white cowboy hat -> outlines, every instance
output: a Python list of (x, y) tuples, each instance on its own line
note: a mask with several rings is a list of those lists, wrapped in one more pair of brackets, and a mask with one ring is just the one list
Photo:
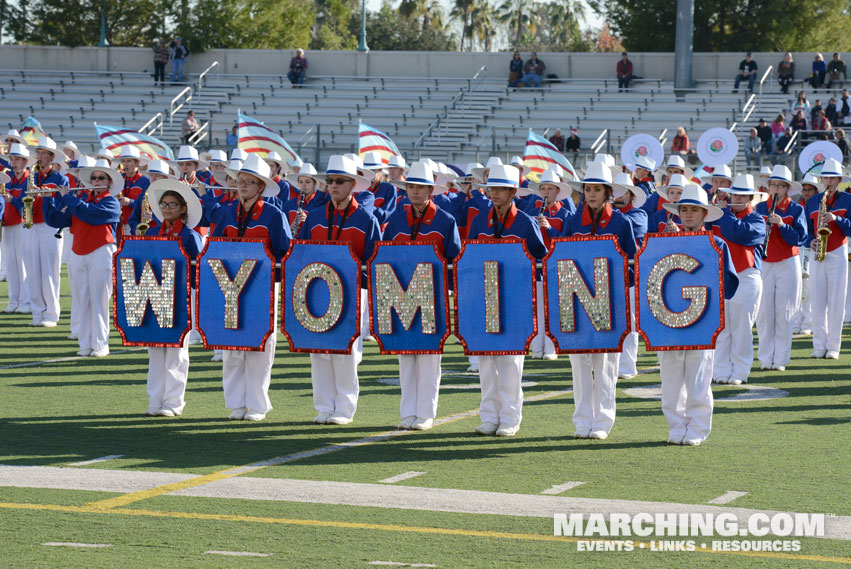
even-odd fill
[(762, 178), (768, 178), (771, 174), (771, 167), (767, 166), (763, 166), (760, 171), (759, 177)]
[(520, 176), (523, 177), (529, 174), (531, 168), (525, 165), (524, 159), (518, 155), (511, 157), (510, 161), (510, 165), (516, 167), (520, 172)]
[(703, 222), (711, 222), (720, 218), (723, 214), (723, 210), (717, 206), (709, 204), (706, 192), (701, 188), (695, 184), (686, 184), (680, 199), (677, 203), (667, 203), (662, 205), (664, 209), (674, 214), (679, 215), (679, 206), (684, 205), (695, 205), (703, 208), (708, 212)]
[(200, 221), (203, 213), (201, 203), (199, 198), (190, 187), (176, 180), (167, 179), (169, 180), (159, 180), (152, 182), (147, 190), (148, 200), (152, 213), (156, 219), (164, 219), (160, 206), (160, 202), (164, 193), (168, 191), (173, 191), (181, 195), (186, 203), (187, 207), (187, 221), (183, 224), (188, 228), (192, 229), (196, 227)]
[(643, 168), (647, 170), (652, 173), (656, 170), (656, 163), (653, 159), (648, 156), (640, 156), (636, 158), (635, 162), (631, 171), (634, 172), (638, 168)]
[(613, 187), (621, 188), (625, 192), (629, 191), (632, 195), (631, 203), (633, 207), (640, 208), (645, 204), (647, 197), (644, 191), (633, 184), (632, 176), (628, 173), (622, 172), (616, 175), (613, 181)]
[(58, 151), (56, 143), (52, 138), (48, 137), (41, 137), (38, 141), (36, 146), (36, 150), (46, 150), (56, 155)]
[(666, 200), (671, 201), (668, 197), (667, 192), (668, 188), (679, 188), (681, 191), (689, 183), (685, 176), (680, 174), (675, 174), (670, 177), (668, 185), (657, 187), (655, 191), (658, 195)]
[(484, 167), (479, 163), (468, 163), (464, 169), (464, 173), (456, 178), (449, 184), (459, 190), (461, 189), (461, 185), (468, 182), (471, 183), (474, 181), (474, 177), (473, 173), (474, 169)]
[(458, 177), (456, 172), (443, 163), (437, 163), (437, 168), (433, 169), (435, 180), (437, 184), (448, 188), (453, 180)]
[(822, 166), (821, 171), (819, 175), (822, 179), (826, 177), (840, 177), (840, 183), (849, 182), (851, 179), (845, 174), (841, 164), (836, 160), (831, 158), (827, 158)]
[(141, 154), (140, 150), (134, 146), (123, 146), (120, 155), (118, 156), (118, 160), (129, 159), (134, 159), (138, 161), (140, 165), (147, 165), (149, 162), (149, 158), (146, 156)]
[(177, 159), (171, 162), (176, 168), (177, 164), (184, 162), (190, 162), (195, 161), (198, 165), (196, 169), (198, 172), (205, 169), (210, 165), (205, 161), (200, 159), (197, 149), (195, 147), (188, 145), (182, 145), (179, 150)]
[(760, 191), (756, 189), (753, 176), (749, 174), (738, 174), (733, 182), (731, 187), (718, 190), (729, 194), (738, 195), (753, 195), (757, 202), (757, 203), (768, 200), (768, 194)]
[(472, 171), (472, 175), (476, 182), (480, 182), (483, 180), (483, 176), (485, 172), (490, 170), (492, 167), (499, 166), (503, 165), (502, 161), (499, 157), (491, 156), (488, 160), (485, 166), (481, 167), (475, 167)]
[(355, 194), (368, 189), (371, 185), (371, 180), (359, 174), (357, 164), (347, 155), (332, 155), (329, 158), (325, 173), (317, 175), (321, 181), (326, 184), (328, 176), (342, 176), (351, 178), (356, 182), (351, 192)]
[(80, 154), (77, 160), (77, 167), (69, 167), (66, 165), (64, 165), (62, 173), (65, 174), (71, 174), (76, 176), (81, 168), (92, 167), (96, 165), (96, 160), (92, 157), (84, 154)]
[(686, 178), (689, 180), (694, 176), (694, 171), (685, 165), (685, 162), (681, 156), (677, 155), (670, 155), (663, 171), (662, 169), (656, 171), (656, 179), (657, 183), (661, 180), (661, 176), (667, 173), (667, 169), (673, 167), (682, 169)]
[(17, 129), (10, 129), (4, 137), (4, 141), (7, 139), (14, 139), (20, 144), (26, 146), (26, 140), (22, 137)]
[(401, 168), (405, 173), (408, 169), (407, 164), (403, 156), (392, 155), (388, 160), (387, 168)]
[(380, 153), (375, 151), (371, 151), (364, 154), (363, 159), (363, 168), (370, 170), (381, 170), (386, 167), (384, 163)]
[(36, 157), (29, 150), (26, 144), (22, 143), (14, 143), (10, 146), (8, 155), (3, 155), (2, 158), (8, 162), (11, 162), (10, 158), (15, 157), (23, 157), (27, 159), (26, 168), (30, 168), (36, 161)]
[(244, 161), (248, 157), (248, 153), (243, 150), (238, 148), (234, 148), (231, 152), (230, 160), (237, 160)]
[(173, 174), (174, 168), (167, 160), (156, 159), (149, 162), (147, 170), (148, 174), (154, 173), (166, 176), (170, 179), (176, 180), (178, 178)]
[(435, 181), (436, 175), (430, 166), (425, 161), (418, 161), (413, 163), (409, 169), (406, 180), (402, 181), (396, 180), (389, 182), (399, 188), (406, 189), (408, 184), (416, 184), (432, 186), (432, 196), (446, 193), (449, 189), (444, 185), (440, 184)]
[(275, 163), (283, 170), (288, 167), (278, 152), (274, 151), (270, 151), (267, 155), (264, 160), (268, 162), (270, 161)]
[(209, 157), (208, 161), (210, 164), (214, 163), (218, 163), (227, 164), (227, 156), (226, 152), (222, 150), (214, 149), (209, 152)]
[(76, 144), (71, 140), (67, 140), (62, 147), (62, 151), (64, 152), (69, 149), (71, 150), (73, 155), (71, 158), (73, 160), (78, 158), (80, 154), (79, 150)]
[(728, 180), (732, 182), (733, 180), (732, 174), (731, 170), (729, 166), (725, 164), (721, 164), (714, 167), (713, 172), (709, 175), (710, 179), (715, 178), (720, 178)]
[(474, 186), (481, 188), (506, 187), (517, 189), (519, 188), (519, 170), (509, 165), (500, 164), (491, 166), (488, 178), (488, 182), (484, 183), (474, 183)]
[(317, 183), (317, 190), (319, 184), (323, 183), (312, 163), (303, 163), (298, 171), (289, 174), (285, 177), (289, 183), (297, 188), (298, 180), (301, 176), (313, 178)]
[(235, 186), (228, 186), (227, 181), (228, 177), (235, 179), (235, 174), (237, 174), (242, 167), (244, 161), (236, 159), (232, 159), (224, 170), (220, 170), (214, 173), (213, 174), (213, 178), (222, 188), (229, 189), (235, 189)]
[(100, 148), (95, 156), (96, 161), (102, 159), (107, 160), (111, 164), (115, 157), (114, 153), (110, 150), (104, 147)]
[(559, 189), (556, 199), (558, 201), (565, 199), (570, 195), (573, 190), (568, 183), (562, 181), (561, 178), (554, 167), (550, 167), (542, 173), (538, 182), (529, 182), (529, 188), (539, 195), (540, 195), (540, 187), (545, 184), (554, 185)]
[(583, 179), (579, 181), (571, 181), (567, 182), (572, 189), (580, 193), (584, 191), (584, 184), (603, 184), (612, 188), (612, 197), (619, 197), (625, 193), (627, 189), (613, 185), (611, 168), (603, 161), (597, 161), (589, 164), (583, 176)]
[(111, 167), (110, 162), (104, 159), (98, 159), (94, 166), (81, 168), (78, 171), (78, 177), (82, 185), (90, 185), (91, 174), (97, 171), (104, 172), (109, 176), (111, 183), (109, 190), (110, 195), (114, 196), (121, 192), (124, 188), (124, 179), (121, 173)]
[(810, 185), (816, 188), (817, 192), (819, 193), (823, 192), (825, 188), (824, 184), (820, 183), (817, 176), (811, 173), (807, 173), (804, 177), (802, 181), (800, 182), (801, 186), (806, 185)]
[(789, 185), (788, 193), (800, 193), (802, 187), (801, 183), (793, 180), (792, 173), (787, 166), (780, 164), (775, 165), (771, 175), (770, 175), (769, 180), (775, 180), (788, 183)]
[(362, 159), (358, 154), (354, 153), (348, 153), (343, 155), (344, 157), (349, 159), (355, 166), (356, 170), (360, 176), (364, 178), (370, 182), (370, 186), (375, 177), (375, 172), (364, 167), (364, 163)]
[(263, 182), (264, 186), (262, 194), (263, 197), (277, 197), (280, 192), (280, 188), (276, 182), (270, 178), (270, 168), (266, 161), (257, 154), (252, 153), (248, 157), (241, 165), (239, 170), (232, 170), (227, 167), (225, 171), (233, 178), (237, 180), (240, 173), (244, 173), (249, 174), (259, 179)]

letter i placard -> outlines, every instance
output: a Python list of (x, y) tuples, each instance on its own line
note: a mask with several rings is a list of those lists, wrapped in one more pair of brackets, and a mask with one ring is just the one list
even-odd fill
[(636, 258), (635, 269), (639, 300), (636, 316), (637, 326), (649, 351), (674, 350), (714, 349), (717, 337), (724, 326), (724, 297), (722, 252), (708, 232), (648, 234)]
[(199, 331), (202, 336), (205, 348), (258, 351), (263, 351), (267, 338), (275, 331), (275, 260), (264, 239), (237, 239), (221, 237), (209, 237), (204, 248), (198, 257), (196, 269), (197, 290), (196, 299), (196, 311)]

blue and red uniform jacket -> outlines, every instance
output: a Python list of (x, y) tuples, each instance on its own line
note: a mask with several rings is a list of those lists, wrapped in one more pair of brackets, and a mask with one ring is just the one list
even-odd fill
[(214, 184), (213, 172), (206, 168), (205, 170), (201, 170), (196, 172), (196, 178), (200, 181), (205, 184), (210, 185)]
[[(648, 224), (647, 233), (663, 233), (667, 225), (668, 215), (668, 211), (664, 209), (656, 212), (650, 217)], [(677, 214), (671, 214), (671, 219), (676, 225), (682, 229), (682, 224), (680, 219)]]
[(290, 184), (286, 179), (279, 175), (271, 179), (279, 186), (280, 191), (277, 197), (280, 201), (281, 204), (285, 204), (289, 200), (299, 195), (300, 193), (299, 189)]
[[(291, 238), (290, 230), (280, 209), (258, 198), (253, 207), (249, 209), (250, 215), (244, 237), (264, 239), (275, 257), (279, 262), (288, 250)], [(240, 200), (236, 200), (227, 204), (221, 204), (215, 208), (213, 213), (215, 226), (212, 236), (219, 237), (240, 238), (238, 220), (246, 213)]]
[(409, 203), (396, 210), (389, 220), (382, 239), (387, 241), (408, 242), (424, 242), (435, 243), (439, 252), (449, 261), (455, 258), (460, 250), (460, 238), (455, 218), (435, 205), (434, 201), (430, 201), (421, 215), (415, 218), (413, 208)]
[(513, 203), (504, 218), (495, 220), (493, 207), (482, 210), (475, 218), (471, 224), (468, 234), (468, 239), (503, 237), (517, 237), (525, 241), (529, 253), (538, 259), (544, 258), (548, 251), (543, 240), (537, 221), (524, 212), (518, 210)]
[[(848, 238), (851, 234), (851, 193), (837, 191), (832, 198), (828, 198), (826, 210), (836, 215), (836, 220), (829, 223), (828, 227), (833, 231), (828, 238), (827, 251), (832, 251), (846, 243)], [(819, 193), (808, 200), (805, 209), (808, 227), (808, 235), (813, 239), (817, 238), (817, 228), (818, 214), (823, 194)]]
[(647, 212), (649, 220), (658, 211), (664, 211), (663, 205), (670, 202), (654, 191), (647, 199), (645, 204), (640, 208)]
[(368, 189), (357, 193), (353, 195), (361, 208), (369, 214), (374, 215), (376, 207), (375, 202), (376, 196)]
[[(586, 203), (580, 212), (571, 217), (564, 229), (563, 236), (604, 235), (615, 235), (622, 251), (627, 255), (629, 259), (633, 259), (637, 250), (632, 225), (626, 217), (609, 203), (604, 206), (597, 222)], [(629, 285), (633, 287), (634, 279), (633, 268), (629, 267)]]
[(313, 209), (308, 215), (300, 230), (298, 238), (315, 241), (331, 241), (351, 244), (354, 253), (362, 262), (369, 259), (373, 254), (376, 241), (380, 240), (380, 232), (378, 223), (375, 217), (361, 206), (357, 198), (353, 197), (345, 210), (335, 209), (333, 203), (330, 199), (325, 207)]
[(161, 223), (159, 227), (151, 227), (146, 231), (145, 236), (157, 236), (178, 237), (190, 259), (196, 259), (202, 247), (202, 241), (200, 235), (193, 230), (183, 225), (182, 221), (178, 219), (175, 223), (168, 227)]
[(455, 217), (459, 228), (459, 232), (462, 239), (468, 238), (469, 232), (473, 221), (482, 211), (489, 210), (491, 206), (490, 198), (489, 200), (482, 191), (477, 189), (472, 189), (467, 196), (459, 192), (459, 201), (457, 204)]
[(127, 206), (122, 206), (121, 224), (129, 223), (129, 219), (133, 211), (136, 202), (146, 191), (150, 184), (150, 179), (138, 172), (133, 177), (128, 177), (126, 174), (122, 174), (125, 182), (124, 185), (123, 196), (131, 200), (131, 204)]
[(642, 189), (648, 197), (655, 193), (655, 181), (653, 177), (649, 177), (639, 180), (633, 179), (634, 185)]
[[(36, 185), (41, 189), (47, 188), (68, 187), (69, 185), (68, 179), (51, 168), (48, 173), (38, 172), (36, 175)], [(35, 198), (33, 205), (33, 224), (45, 223), (44, 212), (44, 205), (45, 199), (50, 200), (50, 197), (39, 196)], [(26, 197), (26, 190), (21, 194), (21, 198)], [(26, 180), (24, 180), (23, 188), (26, 188)], [(23, 208), (23, 202), (21, 204)]]
[[(329, 200), (329, 195), (327, 192), (315, 191), (302, 203), (302, 210), (308, 213), (314, 209), (325, 206)], [(295, 218), (301, 196), (300, 192), (296, 197), (289, 199), (282, 208), (288, 224), (292, 224)]]
[(23, 204), (22, 199), (27, 183), (29, 177), (30, 169), (25, 169), (20, 177), (15, 177), (12, 170), (9, 174), (12, 179), (7, 185), (6, 189), (11, 198), (3, 214), (3, 226), (10, 226), (17, 225), (22, 223)]
[(765, 220), (749, 206), (743, 210), (734, 214), (729, 207), (725, 208), (722, 217), (715, 221), (708, 224), (714, 234), (722, 238), (728, 245), (736, 271), (740, 272), (749, 268), (761, 269), (761, 258), (766, 229)]
[(79, 256), (91, 253), (104, 245), (116, 242), (116, 228), (120, 221), (121, 208), (117, 198), (104, 191), (94, 195), (86, 190), (76, 194), (69, 193), (64, 196), (48, 198), (45, 202), (44, 209), (47, 225), (56, 228), (70, 227), (70, 232), (74, 237), (72, 244), (72, 251)]
[(634, 238), (638, 247), (642, 245), (645, 234), (648, 232), (648, 215), (643, 209), (634, 207), (631, 202), (623, 208), (618, 208), (621, 213), (625, 216), (632, 226)]
[(374, 194), (374, 209), (373, 213), (380, 225), (384, 225), (395, 210), (397, 202), (397, 196), (396, 187), (389, 183), (383, 181), (377, 184), (374, 184), (367, 190)]
[[(565, 224), (572, 214), (559, 200), (543, 212), (544, 217), (549, 221), (550, 228), (545, 231), (541, 231), (544, 242), (548, 250), (552, 248), (552, 239), (561, 236)], [(541, 197), (535, 195), (535, 199), (530, 201), (527, 208), (524, 212), (534, 219), (540, 216), (544, 201)]]
[(725, 299), (731, 299), (737, 290), (739, 282), (738, 278), (728, 246), (724, 240), (714, 235), (711, 236), (718, 247), (722, 249), (722, 253), (724, 276), (724, 293)]
[[(777, 206), (775, 213), (783, 219), (783, 225), (771, 225), (771, 233), (766, 252), (765, 262), (778, 262), (799, 255), (799, 247), (808, 245), (808, 233), (806, 220), (803, 207), (792, 201), (787, 195)], [(767, 202), (762, 202), (756, 206), (756, 212), (762, 216), (768, 229), (768, 216), (775, 199), (771, 197)]]

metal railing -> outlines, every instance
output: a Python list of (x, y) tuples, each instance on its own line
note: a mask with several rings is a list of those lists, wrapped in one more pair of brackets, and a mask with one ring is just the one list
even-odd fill
[(763, 89), (763, 85), (765, 81), (773, 70), (773, 65), (769, 65), (759, 82), (759, 95), (757, 103), (758, 110), (761, 110), (761, 102)]
[[(462, 114), (466, 112), (467, 107), (466, 104), (469, 104), (469, 98), (464, 104), (464, 97), (465, 93), (469, 94), (481, 83), (487, 81), (487, 65), (482, 65), (476, 73), (467, 80), (467, 89), (461, 88), (458, 92), (444, 109), (443, 118), (446, 119), (451, 112), (455, 110), (460, 101), (462, 104)], [(423, 132), (419, 138), (412, 144), (412, 149), (420, 148), (425, 140), (440, 124), (442, 118), (438, 115)], [(440, 142), (442, 132), (438, 131), (437, 136), (438, 142)]]
[(209, 136), (209, 131), (210, 121), (206, 121), (191, 137), (188, 138), (188, 143), (194, 146), (198, 144), (202, 141)]
[(609, 128), (605, 128), (600, 134), (590, 148), (595, 153), (599, 153), (603, 146), (608, 142), (606, 138), (609, 132)]
[(297, 142), (298, 148), (298, 153), (302, 155), (307, 144), (312, 138), (316, 138), (315, 150), (313, 164), (318, 167), (320, 160), (320, 149), (321, 143), (320, 139), (321, 135), (321, 125), (317, 124), (314, 124), (307, 129)]
[[(200, 93), (204, 85), (204, 80), (206, 76), (214, 67), (219, 67), (219, 61), (214, 61), (211, 65), (204, 70), (198, 77), (198, 84), (197, 88), (200, 95)], [(217, 75), (218, 78), (218, 72)]]
[(752, 93), (742, 108), (741, 113), (741, 117), (740, 122), (744, 123), (747, 121), (753, 112), (756, 106), (756, 94)]
[[(173, 124), (173, 117), (186, 103), (192, 99), (193, 94), (193, 90), (191, 86), (188, 86), (172, 99), (169, 106), (169, 123)], [(179, 100), (181, 104), (177, 104)]]
[(159, 129), (160, 134), (162, 137), (164, 125), (164, 117), (162, 113), (158, 112), (149, 120), (141, 127), (138, 130), (138, 132), (149, 135), (152, 135)]

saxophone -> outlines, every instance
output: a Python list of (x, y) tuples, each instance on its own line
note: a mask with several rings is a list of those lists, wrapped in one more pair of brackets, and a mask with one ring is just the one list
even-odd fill
[(819, 225), (817, 229), (818, 241), (816, 251), (816, 260), (820, 262), (824, 261), (827, 251), (828, 239), (832, 231), (827, 225), (826, 223), (822, 223), (823, 216), (826, 214), (827, 208), (828, 193), (827, 189), (823, 194), (819, 209)]
[(146, 190), (140, 209), (141, 209), (141, 222), (136, 227), (136, 235), (144, 235), (150, 227), (150, 223), (152, 219), (152, 211), (148, 199), (148, 194)]
[[(0, 200), (4, 200), (7, 194), (6, 189), (6, 185), (4, 184), (0, 184)], [(2, 242), (2, 234), (3, 220), (2, 216), (0, 216), (0, 242)]]
[(22, 199), (24, 205), (23, 218), (24, 227), (28, 229), (32, 227), (34, 222), (33, 220), (34, 210), (33, 212), (35, 198), (30, 194), (37, 189), (36, 182), (36, 178), (37, 166), (33, 166), (27, 182), (26, 190), (26, 194)]

